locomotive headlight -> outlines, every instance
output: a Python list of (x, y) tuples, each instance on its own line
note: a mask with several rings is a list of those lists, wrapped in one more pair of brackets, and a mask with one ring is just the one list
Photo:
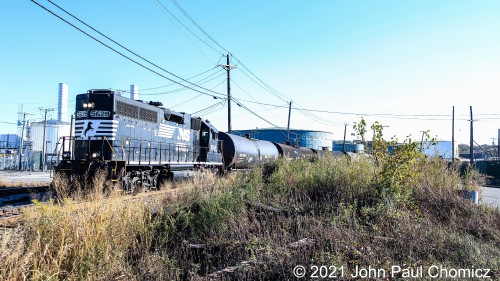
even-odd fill
[(88, 102), (90, 103), (83, 103), (83, 108), (86, 109), (91, 109), (95, 107), (95, 104), (92, 102)]
[(64, 152), (63, 155), (63, 159), (70, 159), (71, 155), (70, 152)]
[(95, 152), (94, 151), (91, 155), (92, 158), (95, 159), (99, 157), (99, 153)]

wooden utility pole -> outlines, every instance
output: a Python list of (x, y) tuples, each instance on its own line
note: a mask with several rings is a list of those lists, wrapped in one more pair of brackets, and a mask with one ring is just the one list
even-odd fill
[(292, 101), (290, 101), (289, 104), (288, 122), (287, 127), (287, 141), (289, 144), (290, 140), (290, 125), (291, 113), (291, 109)]
[(45, 157), (46, 151), (46, 135), (47, 117), (47, 112), (55, 110), (52, 108), (41, 108), (41, 107), (38, 109), (44, 111), (44, 127), (43, 134), (42, 153), (42, 161), (41, 170), (44, 171), (45, 171), (46, 167), (46, 155)]
[[(71, 150), (72, 152), (72, 145), (74, 141), (73, 138), (74, 125), (75, 117), (73, 113), (71, 116), (71, 119), (70, 132), (69, 147), (70, 155), (70, 159), (72, 159)], [(65, 148), (63, 146), (63, 153)]]
[(345, 123), (344, 126), (345, 124), (344, 131), (343, 146), (342, 152), (346, 153), (344, 152), (346, 152), (345, 148), (346, 140), (346, 135), (347, 125), (349, 124)]
[(472, 106), (470, 106), (470, 163), (473, 164), (474, 160), (474, 152), (473, 148), (474, 144), (473, 133), (473, 117)]
[(20, 143), (19, 150), (19, 171), (23, 170), (22, 169), (22, 163), (23, 145), (24, 132), (25, 128), (26, 116), (29, 113), (23, 112), (23, 123), (22, 127)]
[(452, 154), (451, 158), (453, 163), (455, 159), (455, 137), (454, 132), (455, 134), (454, 128), (455, 118), (455, 114), (454, 105), (452, 108)]
[(228, 53), (226, 57), (227, 59), (227, 64), (225, 65), (219, 65), (227, 71), (227, 85), (228, 113), (228, 133), (231, 133), (232, 129), (231, 128), (231, 103), (230, 84), (230, 70), (234, 68), (236, 68), (236, 66), (231, 66), (230, 63), (230, 54)]

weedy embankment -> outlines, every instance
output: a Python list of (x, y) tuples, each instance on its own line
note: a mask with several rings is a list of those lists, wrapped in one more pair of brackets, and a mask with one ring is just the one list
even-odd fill
[[(294, 279), (292, 269), (297, 265), (328, 265), (343, 266), (347, 277), (354, 272), (355, 266), (389, 269), (393, 265), (412, 267), (439, 265), (450, 268), (490, 268), (492, 279), (500, 278), (500, 210), (482, 206), (475, 206), (457, 196), (458, 190), (470, 186), (473, 175), (461, 178), (456, 168), (438, 160), (422, 159), (406, 166), (365, 160), (351, 161), (344, 159), (325, 158), (316, 160), (282, 161), (247, 173), (221, 178), (206, 174), (184, 183), (168, 183), (163, 189), (177, 192), (175, 197), (169, 192), (153, 194), (140, 200), (126, 200), (124, 196), (103, 195), (103, 178), (97, 178), (85, 190), (94, 190), (75, 198), (67, 198), (49, 205), (38, 204), (26, 214), (26, 222), (15, 240), (5, 233), (0, 251), (2, 265), (0, 279), (73, 280), (121, 279), (126, 280), (155, 280), (221, 278), (239, 280), (279, 280)], [(64, 189), (64, 182), (59, 182), (59, 188)]]

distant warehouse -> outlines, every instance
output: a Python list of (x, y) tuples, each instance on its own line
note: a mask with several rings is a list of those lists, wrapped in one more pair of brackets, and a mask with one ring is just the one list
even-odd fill
[(233, 130), (232, 133), (236, 135), (249, 137), (255, 139), (271, 141), (271, 142), (284, 143), (288, 142), (292, 145), (303, 147), (307, 147), (320, 150), (332, 150), (332, 133), (329, 132), (305, 130), (291, 129), (289, 133), (285, 128), (266, 128), (262, 129), (242, 130)]

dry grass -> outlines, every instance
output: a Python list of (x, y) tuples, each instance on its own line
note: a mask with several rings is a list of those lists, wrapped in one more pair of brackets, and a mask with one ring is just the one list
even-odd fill
[(14, 181), (9, 181), (4, 179), (0, 179), (0, 187), (8, 187), (6, 188), (13, 187), (29, 187), (34, 186), (32, 187), (41, 186), (47, 186), (50, 184), (46, 182), (32, 182)]
[[(0, 255), (3, 266), (0, 273), (0, 279), (11, 280), (29, 279), (40, 280), (158, 280), (222, 278), (232, 280), (282, 280), (293, 279), (292, 270), (298, 264), (306, 265), (315, 264), (345, 266), (348, 274), (356, 265), (387, 269), (390, 265), (427, 266), (435, 264), (450, 267), (482, 267), (493, 269), (492, 279), (500, 278), (500, 210), (482, 206), (474, 206), (457, 196), (457, 191), (469, 184), (469, 178), (461, 179), (456, 169), (448, 169), (444, 162), (426, 160), (418, 166), (419, 173), (404, 194), (387, 192), (375, 186), (378, 170), (372, 163), (362, 160), (358, 162), (328, 158), (315, 161), (282, 162), (246, 173), (220, 178), (205, 173), (187, 182), (168, 182), (162, 188), (163, 192), (153, 193), (149, 196), (136, 196), (134, 200), (104, 192), (107, 188), (98, 176), (90, 186), (77, 188), (76, 195), (51, 205), (38, 204), (25, 214), (28, 218), (23, 228), (12, 234), (4, 235)], [(61, 179), (58, 193), (70, 195)], [(230, 273), (222, 273), (221, 269), (237, 265)]]

